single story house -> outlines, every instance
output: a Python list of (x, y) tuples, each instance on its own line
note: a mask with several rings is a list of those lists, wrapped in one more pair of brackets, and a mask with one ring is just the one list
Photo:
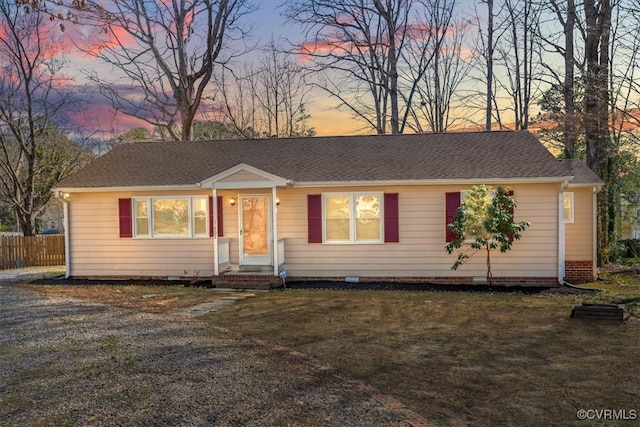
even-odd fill
[(528, 131), (483, 132), (180, 142), (144, 142), (122, 144), (60, 183), (54, 190), (64, 201), (68, 278), (212, 278), (215, 284), (245, 285), (265, 279), (277, 283), (280, 268), (287, 269), (288, 279), (452, 283), (482, 283), (487, 271), (483, 255), (475, 257), (456, 271), (450, 270), (457, 256), (446, 252), (444, 247), (451, 237), (447, 226), (465, 191), (478, 184), (509, 187), (518, 202), (514, 220), (529, 220), (531, 225), (509, 251), (491, 257), (495, 284), (554, 285), (564, 282), (593, 280), (596, 274), (596, 195), (603, 182), (578, 160), (558, 160)]

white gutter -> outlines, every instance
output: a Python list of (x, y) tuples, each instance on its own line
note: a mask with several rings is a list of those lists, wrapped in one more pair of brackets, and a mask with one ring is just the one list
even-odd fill
[(106, 192), (129, 192), (152, 191), (183, 190), (200, 190), (203, 188), (196, 184), (191, 184), (187, 185), (164, 185), (142, 186), (125, 186), (103, 187), (56, 187), (51, 191), (62, 193), (74, 193), (72, 192), (81, 193)]
[(432, 185), (462, 185), (485, 184), (500, 184), (505, 185), (509, 184), (554, 183), (571, 181), (575, 176), (562, 176), (560, 177), (536, 178), (493, 178), (453, 179), (431, 179), (409, 180), (378, 180), (356, 181), (308, 181), (310, 182), (298, 181), (294, 182), (296, 187), (327, 187), (350, 186), (404, 186), (419, 185), (423, 186)]
[[(459, 179), (438, 179), (374, 180), (326, 181), (306, 181), (280, 180), (276, 182), (251, 182), (249, 186), (244, 183), (244, 188), (270, 188), (274, 186), (318, 187), (357, 186), (427, 185), (459, 185), (482, 184), (518, 184), (541, 183), (555, 183), (573, 180), (574, 176), (557, 176), (559, 177), (531, 178), (481, 178)], [(61, 193), (84, 192), (113, 192), (122, 191), (127, 192), (179, 190), (198, 190), (214, 186), (219, 189), (228, 188), (238, 188), (238, 183), (227, 184), (218, 182), (214, 185), (203, 185), (204, 181), (199, 183), (176, 185), (119, 186), (109, 187), (57, 187), (52, 190)]]

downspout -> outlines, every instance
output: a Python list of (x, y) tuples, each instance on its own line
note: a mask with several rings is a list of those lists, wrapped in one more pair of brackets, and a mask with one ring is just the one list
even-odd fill
[(598, 260), (597, 256), (598, 242), (598, 236), (597, 232), (598, 222), (598, 211), (597, 196), (602, 187), (600, 186), (593, 186), (592, 211), (592, 216), (593, 220), (592, 229), (592, 275), (594, 279), (597, 279), (597, 268)]
[(69, 193), (64, 193), (60, 195), (62, 199), (63, 203), (63, 225), (65, 233), (64, 232), (65, 258), (65, 279), (71, 277), (70, 236), (70, 222), (69, 217), (70, 213), (69, 204)]
[(277, 192), (275, 185), (272, 189), (272, 227), (273, 241), (272, 245), (273, 255), (273, 275), (278, 276), (279, 261), (278, 246), (278, 229), (277, 225), (278, 221), (277, 214), (278, 211)]
[(565, 254), (566, 249), (565, 234), (564, 204), (564, 192), (567, 188), (569, 184), (569, 180), (564, 180), (561, 185), (558, 195), (558, 263), (557, 267), (558, 271), (558, 277), (557, 277), (559, 285), (564, 285), (566, 255)]

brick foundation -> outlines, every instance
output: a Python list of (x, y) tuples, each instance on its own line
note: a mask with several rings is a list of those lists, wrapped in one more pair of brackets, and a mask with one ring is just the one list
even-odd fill
[[(391, 283), (427, 283), (443, 285), (488, 285), (485, 280), (476, 280), (472, 277), (406, 277), (402, 276), (394, 277), (369, 277), (361, 276), (357, 278), (359, 283), (372, 283), (376, 282)], [(557, 277), (493, 277), (493, 284), (499, 286), (536, 286), (555, 287), (559, 286)], [(344, 282), (346, 277), (288, 277), (286, 281), (321, 281)]]
[(580, 283), (593, 281), (597, 278), (594, 277), (593, 262), (590, 260), (586, 260), (582, 261), (565, 261), (565, 280), (570, 283)]
[[(242, 289), (267, 289), (280, 285), (282, 281), (279, 277), (267, 274), (242, 274), (226, 273), (216, 277), (211, 277), (212, 284), (218, 287), (224, 287)], [(484, 278), (464, 277), (427, 277), (423, 276), (407, 277), (402, 276), (392, 277), (373, 277), (359, 276), (358, 283), (428, 283), (442, 285), (475, 285), (482, 286), (487, 284)], [(499, 286), (535, 286), (554, 287), (559, 286), (557, 277), (493, 277), (493, 284)], [(171, 280), (166, 276), (73, 276), (72, 279), (80, 279), (114, 281), (151, 281), (155, 280), (162, 281)], [(345, 277), (288, 277), (286, 282), (297, 281), (312, 281), (345, 282)], [(201, 281), (210, 280), (209, 277), (181, 277), (175, 282), (190, 281)], [(586, 267), (580, 264), (580, 271), (587, 272)], [(591, 274), (590, 266), (587, 273)]]
[(212, 278), (212, 283), (217, 287), (224, 288), (265, 290), (280, 285), (282, 280), (276, 276), (265, 274), (240, 274), (226, 273)]

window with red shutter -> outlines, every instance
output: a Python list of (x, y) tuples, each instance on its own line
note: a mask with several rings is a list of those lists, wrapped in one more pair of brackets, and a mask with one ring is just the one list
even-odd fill
[(308, 222), (308, 243), (322, 243), (323, 239), (322, 226), (322, 196), (318, 194), (307, 196), (308, 201), (307, 205), (308, 211), (307, 210)]
[[(217, 227), (218, 237), (223, 237), (223, 221), (222, 196), (217, 196)], [(213, 197), (209, 195), (209, 233), (210, 237), (214, 237), (214, 220)]]
[(131, 198), (122, 198), (118, 200), (119, 222), (119, 236), (122, 238), (133, 238), (132, 209), (132, 202)]
[(399, 242), (399, 202), (398, 204), (399, 197), (398, 193), (384, 193), (384, 241), (387, 243), (392, 243)]
[(447, 226), (452, 223), (457, 210), (461, 204), (461, 196), (460, 192), (446, 192), (446, 217), (445, 226), (446, 238), (446, 242), (451, 242), (456, 238), (456, 234)]
[[(384, 232), (384, 238), (378, 241), (391, 242), (399, 242), (399, 216), (398, 193), (385, 193), (384, 195), (380, 194), (377, 200), (384, 202), (384, 218), (381, 219), (383, 223), (379, 232)], [(307, 196), (308, 243), (323, 243), (323, 229), (324, 225), (322, 194), (313, 194)], [(337, 193), (326, 197), (336, 197), (345, 194), (352, 199), (352, 204), (355, 199), (353, 194), (341, 193)], [(355, 227), (354, 218), (350, 218), (354, 215), (351, 211), (349, 221), (352, 221), (350, 227)], [(351, 243), (363, 242), (352, 237)], [(358, 197), (366, 197), (361, 193), (357, 193)], [(345, 241), (349, 244), (349, 238)]]

